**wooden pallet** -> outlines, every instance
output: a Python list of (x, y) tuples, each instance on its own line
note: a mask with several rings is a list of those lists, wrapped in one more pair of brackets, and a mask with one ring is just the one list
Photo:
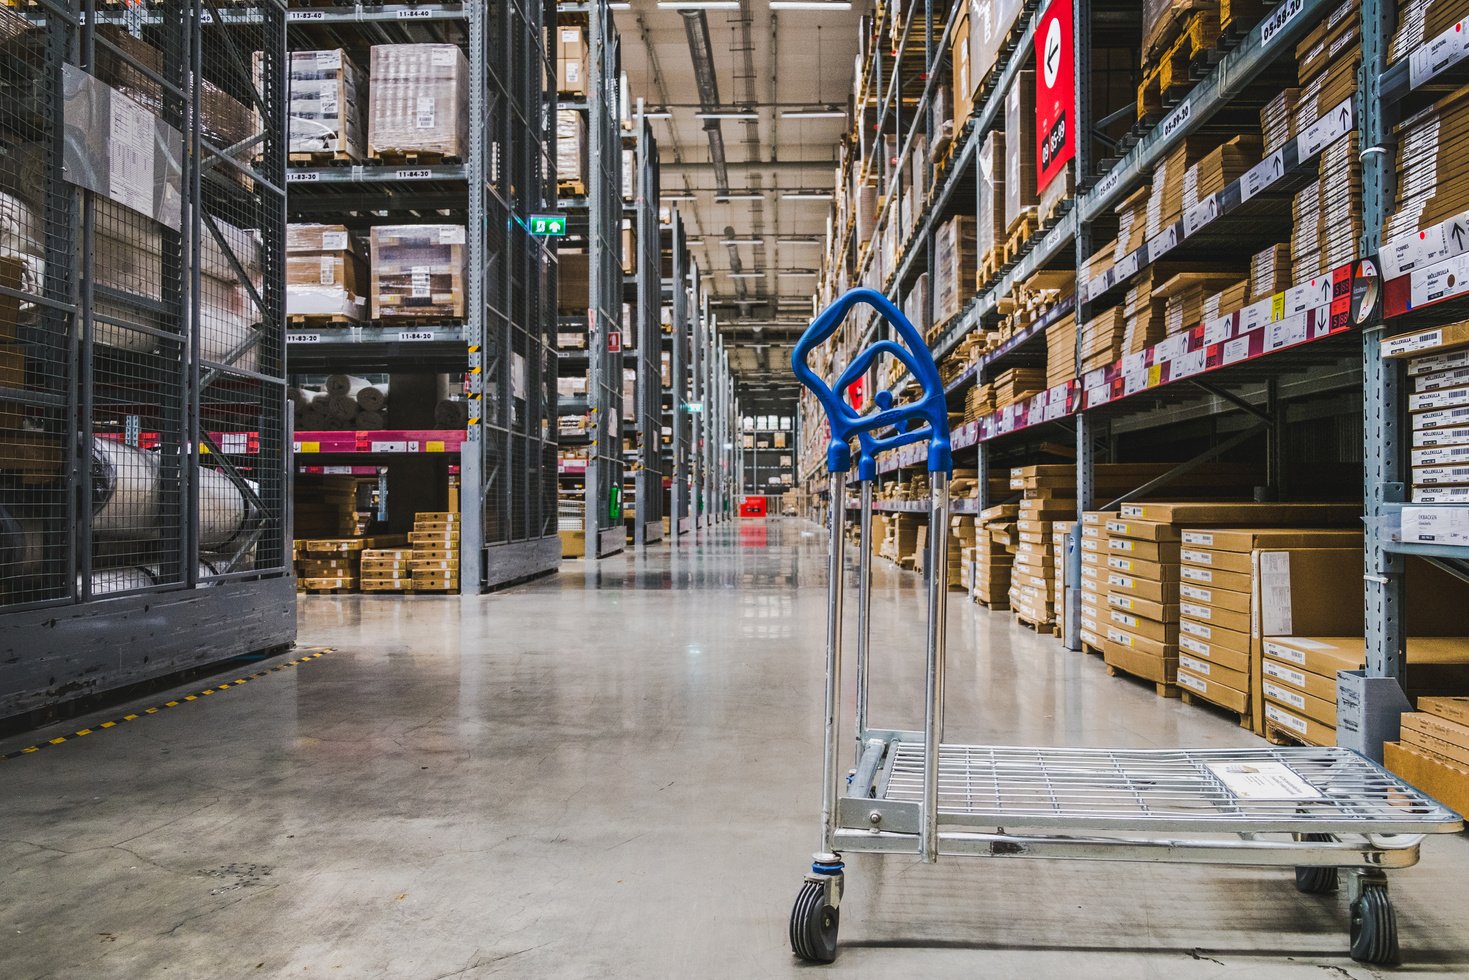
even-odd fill
[(434, 327), (449, 328), (462, 326), (464, 322), (463, 317), (428, 314), (418, 315), (405, 313), (404, 315), (396, 315), (389, 317), (380, 317), (367, 321), (367, 325), (379, 328), (395, 328)]
[(558, 189), (558, 196), (567, 197), (582, 197), (586, 196), (587, 192), (585, 183), (580, 180), (559, 180), (557, 185)]
[(1148, 678), (1135, 675), (1113, 664), (1106, 664), (1108, 676), (1131, 678), (1151, 684), (1155, 687), (1157, 695), (1162, 698), (1180, 698), (1180, 688), (1175, 684), (1158, 681)]
[(1081, 649), (1083, 653), (1093, 655), (1100, 657), (1105, 654), (1102, 649), (1082, 640), (1081, 643)]
[(1275, 725), (1267, 720), (1265, 726), (1265, 739), (1271, 744), (1279, 746), (1299, 746), (1314, 747), (1312, 744), (1302, 739), (1296, 734)]
[(1200, 707), (1206, 710), (1212, 711), (1237, 720), (1240, 728), (1253, 731), (1253, 718), (1250, 712), (1238, 712), (1225, 706), (1219, 705), (1196, 693), (1187, 689), (1180, 689), (1180, 696), (1183, 703), (1187, 705)]
[(287, 329), (341, 329), (359, 326), (360, 321), (342, 314), (296, 314), (287, 316)]
[(1210, 8), (1197, 11), (1179, 22), (1177, 31), (1157, 59), (1144, 69), (1143, 80), (1138, 89), (1137, 113), (1139, 120), (1150, 114), (1163, 112), (1184, 97), (1200, 76), (1212, 67), (1211, 55), (1217, 48), (1221, 36), (1219, 10)]
[(1003, 259), (1003, 264), (1008, 265), (1018, 259), (1024, 247), (1034, 235), (1038, 224), (1035, 208), (1028, 208), (1028, 213), (1021, 217), (1015, 225), (1006, 241)]
[(999, 270), (1003, 263), (1004, 250), (1003, 246), (997, 246), (986, 251), (985, 255), (980, 258), (977, 286), (982, 289), (999, 276)]
[(1002, 600), (991, 603), (984, 600), (976, 596), (972, 596), (972, 601), (976, 604), (981, 606), (991, 611), (1006, 611), (1011, 608), (1009, 604), (1008, 600)]
[(357, 161), (346, 151), (336, 151), (324, 150), (322, 151), (304, 151), (292, 152), (288, 154), (288, 164), (292, 166), (315, 167), (351, 165)]
[(369, 162), (387, 166), (428, 167), (458, 164), (462, 159), (456, 155), (447, 155), (441, 152), (429, 151), (411, 151), (379, 150), (373, 152)]
[(1052, 622), (1035, 622), (1016, 611), (1015, 616), (1016, 620), (1023, 626), (1034, 631), (1039, 635), (1050, 635), (1055, 624)]

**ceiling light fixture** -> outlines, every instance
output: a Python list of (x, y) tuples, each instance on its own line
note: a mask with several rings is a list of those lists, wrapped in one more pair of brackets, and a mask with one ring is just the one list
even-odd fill
[(759, 246), (764, 244), (764, 240), (760, 238), (728, 238), (720, 240), (720, 244), (724, 246)]
[(672, 119), (672, 111), (665, 108), (649, 108), (643, 110), (643, 117), (649, 119)]
[(814, 108), (802, 108), (781, 110), (781, 118), (794, 119), (845, 118), (847, 114), (845, 108), (828, 107), (824, 108), (816, 107)]
[(659, 200), (664, 202), (673, 201), (693, 201), (697, 200), (697, 195), (690, 193), (686, 194), (682, 193), (662, 193)]
[(731, 272), (726, 274), (733, 279), (754, 279), (763, 278), (765, 274), (756, 272)]
[(803, 277), (815, 277), (819, 274), (813, 270), (786, 270), (778, 273), (778, 277), (784, 278)]
[(681, 10), (688, 9), (739, 9), (739, 0), (658, 0), (657, 7), (663, 9)]
[(739, 193), (728, 193), (716, 195), (715, 199), (716, 203), (722, 203), (744, 201), (760, 201), (764, 199), (764, 195), (759, 193), (737, 192)]
[(831, 191), (798, 190), (781, 193), (781, 199), (796, 201), (831, 201), (833, 196)]
[(778, 243), (784, 245), (801, 245), (820, 246), (823, 244), (819, 239), (813, 238), (789, 237), (782, 237), (777, 239)]
[(774, 10), (818, 10), (849, 11), (853, 5), (849, 0), (829, 0), (825, 2), (821, 0), (770, 0), (769, 9)]
[(701, 110), (694, 113), (694, 118), (702, 120), (758, 120), (758, 115), (754, 109), (736, 109)]

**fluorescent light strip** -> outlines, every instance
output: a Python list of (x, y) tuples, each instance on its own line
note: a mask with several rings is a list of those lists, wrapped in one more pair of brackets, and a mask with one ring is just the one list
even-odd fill
[(793, 277), (815, 277), (819, 274), (815, 271), (805, 271), (792, 270), (788, 271), (783, 271), (778, 273), (778, 277), (782, 278)]
[(673, 114), (671, 110), (663, 109), (653, 109), (651, 110), (644, 110), (642, 114), (645, 119), (671, 119)]
[(726, 274), (733, 279), (756, 279), (764, 277), (765, 273), (741, 272), (731, 272)]
[(823, 243), (818, 239), (783, 237), (776, 240), (779, 244), (788, 245), (800, 245), (821, 246)]
[(764, 195), (757, 193), (737, 193), (733, 194), (717, 195), (715, 199), (716, 203), (720, 203), (742, 201), (758, 201), (764, 199)]
[(764, 240), (759, 238), (752, 238), (742, 239), (733, 238), (729, 239), (723, 239), (718, 243), (724, 246), (758, 246), (764, 244)]
[(782, 118), (789, 119), (845, 118), (847, 114), (845, 109), (783, 109), (780, 114)]
[(694, 113), (694, 118), (702, 120), (758, 120), (758, 114), (752, 110), (716, 110), (712, 111), (699, 111)]
[(849, 0), (831, 0), (831, 2), (822, 2), (822, 0), (770, 0), (769, 9), (774, 10), (820, 10), (849, 11), (853, 5)]
[(658, 0), (657, 7), (661, 9), (671, 9), (675, 10), (690, 9), (739, 9), (739, 0)]
[(799, 192), (789, 192), (781, 194), (781, 199), (785, 200), (802, 201), (831, 201), (833, 196), (831, 192), (797, 191)]
[(660, 195), (660, 201), (664, 202), (673, 201), (694, 201), (698, 199), (696, 195), (692, 194), (670, 194), (666, 193)]

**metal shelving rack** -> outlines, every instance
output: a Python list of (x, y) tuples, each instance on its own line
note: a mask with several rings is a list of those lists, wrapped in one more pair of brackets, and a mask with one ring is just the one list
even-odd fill
[(662, 317), (663, 296), (661, 235), (659, 213), (659, 163), (657, 146), (639, 100), (634, 119), (636, 183), (634, 205), (635, 246), (634, 281), (635, 299), (633, 309), (635, 335), (636, 391), (632, 422), (637, 436), (631, 485), (633, 509), (633, 543), (640, 548), (663, 538), (665, 458), (663, 450)]
[[(1267, 500), (1287, 492), (1281, 475), (1294, 422), (1353, 417), (1365, 386), (1369, 675), (1401, 677), (1401, 554), (1419, 551), (1391, 539), (1389, 532), (1406, 471), (1401, 429), (1401, 368), (1377, 356), (1382, 331), (1359, 298), (1376, 293), (1377, 264), (1371, 261), (1331, 269), (1318, 284), (1299, 283), (1285, 294), (1285, 311), (1248, 335), (1241, 323), (1202, 325), (1165, 350), (1082, 376), (1078, 329), (1077, 371), (1070, 382), (954, 430), (961, 465), (976, 465), (982, 489), (991, 463), (1078, 462), (1078, 511), (1121, 503), (1096, 499), (1091, 476), (1095, 460), (1130, 435), (1152, 430), (1193, 448), (1185, 467), (1261, 438), (1267, 470)], [(948, 386), (954, 411), (970, 386), (1008, 367), (1037, 363), (1048, 327), (1073, 311), (1078, 323), (1118, 302), (1122, 278), (1163, 257), (1194, 257), (1212, 249), (1240, 249), (1255, 240), (1314, 165), (1319, 149), (1352, 128), (1361, 134), (1366, 234), (1358, 255), (1374, 256), (1393, 189), (1391, 131), (1395, 104), (1413, 93), (1412, 77), (1462, 79), (1469, 49), (1441, 44), (1410, 73), (1408, 54), (1389, 69), (1383, 57), (1395, 9), (1388, 0), (1364, 0), (1362, 6), (1363, 84), (1352, 101), (1330, 109), (1274, 157), (1209, 201), (1119, 264), (1120, 271), (1078, 285), (1075, 297), (989, 352)], [(1242, 96), (1253, 109), (1298, 40), (1340, 5), (1326, 0), (1275, 4), (1228, 36), (1190, 90), (1095, 157), (1089, 140), (1078, 140), (1076, 193), (1035, 236), (968, 300), (951, 322), (936, 325), (929, 346), (940, 360), (973, 330), (990, 328), (1004, 295), (1039, 269), (1069, 269), (1080, 275), (1096, 244), (1110, 233), (1110, 212), (1183, 137), (1227, 121)], [(937, 133), (931, 113), (935, 92), (948, 82), (949, 46), (966, 6), (915, 2), (885, 7), (869, 26), (872, 37), (898, 36), (897, 44), (875, 43), (863, 71), (858, 120), (851, 140), (862, 168), (883, 134), (895, 135), (902, 164), (916, 135)], [(940, 169), (925, 161), (930, 192), (883, 289), (896, 302), (921, 272), (933, 272), (933, 235), (944, 220), (967, 209), (979, 144), (999, 122), (1004, 93), (1032, 58), (1036, 31), (1048, 4), (1025, 3), (991, 78), (981, 86), (969, 117), (953, 120), (953, 146)], [(1092, 131), (1090, 55), (1117, 26), (1121, 5), (1074, 0), (1077, 132)], [(824, 434), (812, 403), (802, 399), (800, 482), (819, 509)], [(1463, 295), (1432, 311), (1394, 309), (1407, 286), (1384, 282), (1388, 333), (1469, 315)], [(872, 260), (836, 229), (827, 264), (826, 298), (861, 280)], [(873, 337), (873, 320), (853, 317), (835, 343), (839, 363)], [(879, 466), (888, 477), (921, 464), (922, 446), (890, 454)], [(873, 241), (896, 212), (896, 192), (884, 196)], [(926, 27), (939, 44), (909, 45), (910, 32)], [(1423, 262), (1465, 262), (1458, 245)], [(1463, 574), (1465, 554), (1434, 555)], [(1067, 617), (1070, 646), (1077, 647), (1074, 615)]]
[[(0, 718), (31, 713), (214, 662), (285, 647), (295, 640), (295, 596), (288, 561), (287, 430), (281, 327), (284, 295), (285, 15), (284, 5), (268, 0), (220, 19), (203, 0), (157, 0), (116, 8), (36, 0), (1, 7), (0, 205), (10, 229), (0, 260), (0, 646)], [(93, 119), (110, 119), (119, 88), (134, 100), (114, 107), (131, 118), (155, 179), (138, 184), (119, 157), (114, 181), (107, 176), (126, 134), (99, 132)], [(62, 139), (66, 129), (98, 136), (94, 146)], [(251, 57), (261, 51), (258, 85)]]
[(329, 463), (369, 462), (380, 467), (428, 452), (458, 455), (461, 526), (460, 592), (469, 596), (557, 569), (561, 543), (556, 533), (555, 326), (555, 263), (545, 241), (528, 233), (526, 217), (555, 207), (554, 139), (545, 131), (554, 101), (554, 68), (544, 48), (545, 27), (554, 22), (554, 4), (529, 1), (500, 4), (447, 3), (412, 5), (345, 2), (291, 9), (292, 49), (343, 48), (360, 56), (381, 43), (455, 43), (464, 48), (469, 67), (467, 151), (463, 159), (430, 164), (294, 167), (289, 170), (291, 219), (337, 222), (360, 232), (375, 224), (449, 216), (466, 227), (465, 318), (401, 326), (386, 322), (287, 335), (292, 372), (446, 373), (466, 377), (467, 429), (406, 433), (417, 438), (392, 438), (392, 433), (369, 433), (349, 450), (325, 451), (317, 433), (296, 440), (296, 449)]
[(671, 433), (670, 445), (672, 481), (669, 500), (670, 535), (674, 543), (693, 530), (694, 429), (693, 414), (688, 410), (692, 391), (692, 365), (694, 322), (702, 310), (697, 262), (689, 254), (683, 222), (678, 210), (673, 209), (669, 229), (671, 277), (672, 327), (665, 342), (671, 354), (671, 381), (668, 416)]

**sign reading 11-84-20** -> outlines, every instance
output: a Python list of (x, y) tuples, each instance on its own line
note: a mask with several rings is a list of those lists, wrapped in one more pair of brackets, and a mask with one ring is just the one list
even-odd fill
[(567, 232), (567, 220), (565, 214), (535, 214), (530, 216), (527, 223), (530, 234), (537, 236), (556, 237), (564, 237)]

